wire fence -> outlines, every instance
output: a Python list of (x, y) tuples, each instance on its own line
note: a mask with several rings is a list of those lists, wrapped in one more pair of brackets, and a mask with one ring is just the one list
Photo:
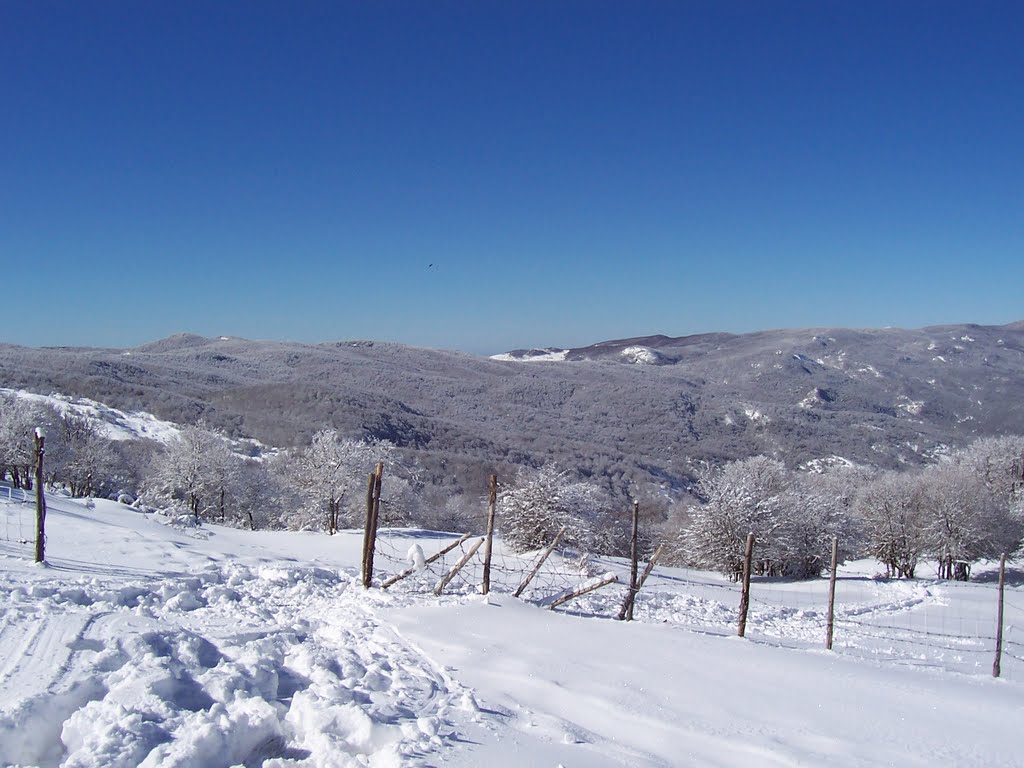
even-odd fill
[(0, 482), (0, 510), (0, 543), (5, 551), (21, 554), (30, 551), (34, 545), (36, 529), (35, 496), (34, 492), (12, 487), (9, 482)]
[[(956, 671), (969, 674), (991, 674), (996, 649), (998, 587), (991, 583), (917, 579), (901, 581), (858, 576), (841, 577), (837, 580), (832, 650), (838, 654), (885, 663)], [(797, 649), (824, 649), (827, 630), (828, 610), (828, 580), (794, 581), (766, 578), (752, 580), (746, 636), (750, 641)], [(714, 575), (673, 569), (680, 576), (662, 576), (658, 588), (638, 595), (636, 609), (639, 620), (667, 621), (693, 631), (735, 636), (741, 596), (741, 585), (715, 580)], [(1024, 592), (1012, 587), (1005, 590), (1001, 677), (1024, 680)]]
[[(418, 593), (435, 592), (441, 581), (483, 536), (469, 536), (447, 552), (428, 562), (435, 555), (461, 538), (460, 534), (442, 534), (415, 530), (381, 529), (377, 536), (375, 554), (376, 580), (395, 591)], [(567, 548), (548, 558), (532, 577), (520, 596), (528, 601), (545, 604), (600, 572), (595, 563), (588, 555)], [(490, 582), (492, 591), (511, 593), (519, 589), (540, 559), (541, 552), (512, 553), (496, 540), (490, 563)], [(460, 594), (479, 593), (484, 579), (484, 549), (480, 548), (444, 587), (444, 592)], [(390, 578), (411, 570), (409, 575), (391, 584)]]

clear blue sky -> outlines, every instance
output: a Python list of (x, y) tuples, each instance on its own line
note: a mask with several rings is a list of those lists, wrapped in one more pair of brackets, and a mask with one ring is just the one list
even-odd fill
[(947, 322), (1006, 323), (1024, 316), (1024, 3), (932, 0), (578, 2), (462, 0), (458, 2), (61, 2), (0, 0), (0, 341), (32, 345), (134, 345), (178, 332), (308, 341), (367, 338), (486, 353), (524, 346), (571, 346), (631, 335), (814, 326), (917, 326)]

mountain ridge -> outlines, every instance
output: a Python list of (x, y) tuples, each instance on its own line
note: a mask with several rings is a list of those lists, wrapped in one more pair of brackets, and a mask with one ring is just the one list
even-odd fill
[(835, 455), (859, 464), (889, 467), (919, 464), (983, 435), (1024, 432), (1024, 321), (998, 326), (964, 324), (912, 329), (781, 329), (742, 334), (649, 335), (606, 341), (565, 351), (564, 360), (548, 363), (502, 360), (386, 342), (353, 340), (307, 344), (181, 334), (128, 349), (0, 347), (0, 386), (90, 398), (124, 410), (144, 410), (180, 424), (203, 419), (231, 435), (283, 447), (301, 444), (318, 428), (333, 427), (350, 436), (391, 439), (420, 460), (435, 483), (476, 490), (491, 470), (505, 474), (553, 460), (624, 494), (652, 485), (669, 494), (685, 490), (701, 465), (759, 454), (775, 455), (794, 467)]

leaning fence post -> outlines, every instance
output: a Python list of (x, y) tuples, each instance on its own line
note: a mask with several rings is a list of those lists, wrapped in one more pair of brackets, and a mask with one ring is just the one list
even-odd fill
[(838, 542), (837, 537), (833, 537), (831, 559), (831, 570), (828, 603), (826, 638), (826, 649), (832, 650), (833, 643), (834, 621), (834, 606), (838, 556)]
[[(445, 547), (430, 557), (424, 560), (424, 566), (429, 565), (446, 554), (453, 549), (461, 544), (472, 535), (470, 533), (466, 533), (459, 539)], [(411, 575), (417, 571), (417, 567), (413, 566), (385, 580), (381, 585), (381, 589), (387, 589), (394, 584), (403, 579)]]
[(745, 633), (749, 603), (751, 565), (754, 542), (754, 534), (750, 531), (746, 540), (744, 559), (742, 590), (739, 614), (738, 637), (744, 637)]
[(562, 526), (551, 542), (541, 555), (533, 567), (513, 594), (514, 597), (519, 597), (538, 572), (546, 560), (554, 550), (566, 530), (566, 526)]
[(468, 550), (452, 568), (438, 583), (435, 588), (434, 593), (436, 596), (440, 596), (444, 589), (473, 556), (484, 542), (482, 537)]
[(601, 580), (579, 586), (563, 594), (554, 600), (548, 607), (551, 610), (571, 600), (614, 582), (618, 581), (618, 576), (613, 573), (607, 573)]
[(630, 580), (627, 594), (619, 613), (618, 620), (633, 621), (633, 607), (638, 589), (638, 538), (639, 516), (639, 503), (634, 500), (632, 519), (632, 531), (630, 555), (631, 559)]
[(999, 677), (1001, 672), (1001, 654), (1003, 627), (1004, 590), (1005, 576), (1005, 568), (1006, 554), (1003, 553), (1000, 560), (1000, 564), (998, 590), (998, 600), (997, 621), (996, 644), (995, 656), (992, 673), (994, 677)]
[(637, 590), (641, 589), (658, 561), (664, 549), (664, 542), (658, 546), (658, 547), (647, 564), (641, 577), (638, 583)]
[(495, 524), (496, 499), (497, 495), (497, 475), (491, 474), (490, 479), (489, 508), (488, 513), (484, 559), (482, 587), (482, 594), (487, 595), (490, 589), (490, 578), (492, 551), (492, 543)]
[(43, 464), (45, 453), (45, 445), (46, 431), (42, 428), (35, 428), (35, 451), (36, 455), (35, 468), (36, 496), (36, 524), (35, 562), (43, 562), (45, 555), (45, 524), (46, 508), (43, 479), (44, 475)]

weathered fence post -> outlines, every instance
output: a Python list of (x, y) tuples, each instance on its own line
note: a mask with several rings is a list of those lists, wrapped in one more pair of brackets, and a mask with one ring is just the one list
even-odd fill
[(373, 577), (376, 541), (379, 526), (382, 480), (384, 467), (383, 463), (377, 463), (374, 487), (373, 509), (372, 524), (370, 532), (370, 538), (368, 554), (368, 565), (367, 570), (368, 576), (367, 587), (371, 586)]
[(549, 545), (543, 552), (538, 560), (519, 586), (513, 594), (514, 597), (519, 597), (538, 572), (546, 560), (554, 550), (566, 530), (564, 525), (554, 537)]
[(571, 600), (614, 582), (618, 582), (618, 576), (613, 573), (608, 573), (600, 580), (590, 584), (585, 584), (567, 592), (554, 600), (548, 607), (551, 610)]
[(374, 492), (376, 477), (375, 473), (371, 472), (368, 477), (368, 481), (366, 501), (366, 508), (367, 506), (361, 566), (361, 579), (364, 587), (369, 587), (368, 570), (368, 552), (370, 544), (370, 533), (373, 520)]
[(664, 549), (664, 543), (660, 544), (647, 564), (641, 577), (638, 582), (637, 591), (641, 589), (658, 561)]
[(744, 637), (745, 633), (749, 604), (751, 565), (754, 542), (754, 534), (750, 531), (747, 538), (745, 548), (743, 573), (742, 590), (739, 614), (738, 637)]
[(638, 591), (638, 539), (639, 517), (639, 503), (634, 500), (632, 519), (631, 555), (630, 581), (626, 597), (618, 615), (619, 620), (632, 621), (635, 598)]
[(833, 536), (831, 560), (830, 584), (829, 589), (827, 619), (826, 636), (826, 650), (832, 650), (833, 644), (834, 622), (834, 612), (835, 590), (837, 574), (838, 554), (838, 538)]
[(45, 445), (46, 431), (41, 428), (35, 428), (35, 471), (36, 493), (36, 527), (35, 562), (43, 562), (45, 555), (45, 524), (46, 508), (43, 479), (44, 475), (43, 463), (45, 454)]
[(365, 526), (362, 559), (362, 580), (364, 587), (369, 588), (372, 583), (375, 547), (378, 523), (383, 469), (383, 463), (377, 463), (376, 471), (369, 474), (367, 492), (367, 514)]
[(1006, 555), (1004, 552), (1001, 557), (1000, 564), (998, 588), (998, 598), (997, 621), (996, 644), (995, 657), (992, 671), (993, 677), (999, 677), (1001, 672), (1001, 654), (1003, 627), (1004, 592), (1005, 576), (1005, 567)]
[(438, 583), (435, 588), (434, 593), (436, 596), (440, 596), (444, 589), (473, 556), (484, 542), (482, 537), (468, 550), (452, 568)]
[(497, 475), (491, 474), (490, 479), (489, 508), (488, 513), (484, 559), (482, 587), (482, 594), (487, 595), (490, 589), (490, 578), (492, 551), (492, 543), (495, 524), (495, 520), (497, 489)]

